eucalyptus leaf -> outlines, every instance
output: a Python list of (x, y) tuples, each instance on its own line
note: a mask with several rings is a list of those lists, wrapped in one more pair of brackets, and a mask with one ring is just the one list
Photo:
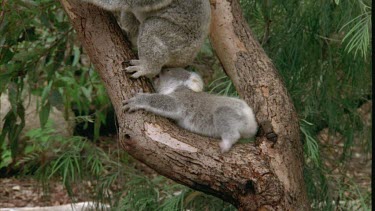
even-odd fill
[(46, 104), (42, 105), (41, 109), (39, 113), (39, 118), (41, 127), (44, 127), (48, 120), (48, 118), (50, 113), (50, 109), (51, 109), (50, 103), (47, 102)]
[(50, 93), (53, 82), (54, 81), (49, 81), (48, 85), (45, 87), (44, 87), (41, 97), (42, 105), (45, 104), (48, 97)]

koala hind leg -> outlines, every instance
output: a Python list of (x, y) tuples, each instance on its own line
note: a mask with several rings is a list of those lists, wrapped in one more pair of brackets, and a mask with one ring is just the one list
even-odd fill
[(216, 130), (220, 135), (222, 140), (220, 144), (221, 152), (225, 152), (229, 151), (233, 144), (236, 143), (241, 136), (238, 127), (240, 116), (231, 108), (227, 106), (222, 106), (224, 107), (220, 107), (215, 111), (213, 119), (214, 121), (214, 125)]
[(222, 153), (227, 152), (231, 149), (232, 145), (237, 142), (240, 137), (240, 136), (239, 132), (232, 131), (234, 132), (226, 133), (225, 133), (221, 136), (222, 140), (219, 145)]

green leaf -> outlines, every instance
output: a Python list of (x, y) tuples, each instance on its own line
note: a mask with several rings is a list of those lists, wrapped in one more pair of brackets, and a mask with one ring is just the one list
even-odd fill
[(25, 147), (24, 152), (26, 154), (28, 154), (34, 152), (35, 148), (32, 146), (29, 145)]
[(33, 48), (31, 52), (29, 48), (29, 50), (21, 51), (17, 52), (13, 57), (14, 62), (15, 61), (26, 62), (33, 60), (39, 59), (41, 54), (42, 54), (42, 49), (38, 48)]
[(7, 151), (2, 151), (1, 156), (0, 169), (4, 167), (10, 166), (8, 165), (11, 164), (13, 161), (12, 155), (10, 150), (5, 150)]
[(9, 48), (4, 48), (0, 50), (0, 64), (5, 64), (11, 60), (14, 56), (14, 51), (13, 53), (10, 49), (9, 51)]
[(16, 74), (15, 72), (8, 71), (4, 73), (0, 73), (0, 84), (4, 84), (4, 85), (8, 83)]
[(49, 115), (50, 111), (50, 103), (45, 103), (47, 104), (43, 105), (40, 111), (39, 115), (40, 123), (42, 128), (44, 127), (48, 120)]
[(81, 90), (85, 97), (90, 101), (93, 99), (91, 99), (92, 93), (92, 87), (90, 86), (89, 88), (83, 87), (81, 87)]
[(72, 77), (63, 76), (58, 78), (60, 79), (60, 80), (64, 82), (68, 85), (72, 85), (76, 84), (76, 82), (74, 78)]
[(42, 105), (45, 104), (46, 101), (48, 96), (49, 96), (49, 92), (50, 93), (53, 82), (54, 81), (49, 81), (49, 83), (43, 90), (41, 98), (42, 98), (41, 101)]
[(74, 57), (72, 64), (72, 66), (76, 66), (78, 64), (80, 57), (80, 52), (81, 54), (79, 47), (75, 46), (73, 47)]
[(101, 122), (103, 121), (101, 121), (103, 114), (99, 113), (101, 112), (96, 112), (95, 115), (94, 131), (94, 140), (97, 140), (99, 138), (100, 130)]

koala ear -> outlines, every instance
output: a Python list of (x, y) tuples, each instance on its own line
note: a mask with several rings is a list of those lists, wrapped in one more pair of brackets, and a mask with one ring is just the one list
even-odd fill
[(194, 73), (192, 72), (189, 78), (185, 83), (185, 85), (191, 89), (191, 90), (195, 92), (199, 92), (203, 91), (204, 84), (202, 78), (196, 73)]

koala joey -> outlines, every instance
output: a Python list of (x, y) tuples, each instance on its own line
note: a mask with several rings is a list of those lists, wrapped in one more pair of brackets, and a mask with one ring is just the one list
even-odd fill
[(179, 126), (190, 131), (203, 135), (217, 138), (221, 138), (220, 148), (222, 152), (226, 152), (241, 138), (250, 138), (255, 136), (258, 127), (252, 109), (242, 100), (236, 98), (213, 95), (203, 92), (203, 81), (199, 75), (181, 68), (168, 68), (161, 71), (158, 78), (153, 81), (157, 93), (139, 93), (134, 97), (124, 102), (124, 110), (130, 112), (141, 109), (175, 120)]
[(125, 30), (134, 45), (136, 39), (139, 60), (131, 60), (129, 64), (134, 65), (126, 68), (126, 72), (133, 73), (132, 78), (137, 78), (141, 76), (146, 76), (151, 78), (159, 73), (163, 66), (170, 67), (184, 67), (191, 63), (200, 49), (208, 33), (211, 14), (209, 0), (80, 0), (94, 4), (104, 9), (114, 12), (120, 12), (118, 19), (119, 25)]

